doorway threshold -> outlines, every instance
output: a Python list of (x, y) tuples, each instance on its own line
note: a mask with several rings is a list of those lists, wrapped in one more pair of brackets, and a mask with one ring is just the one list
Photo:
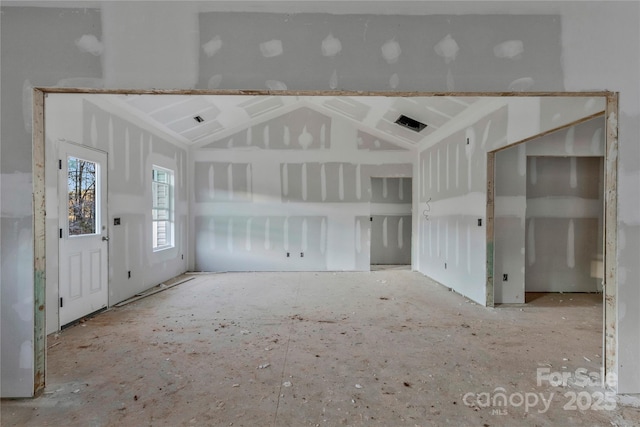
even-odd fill
[(411, 269), (411, 265), (371, 265), (370, 268), (371, 271), (377, 271), (396, 270), (409, 270)]

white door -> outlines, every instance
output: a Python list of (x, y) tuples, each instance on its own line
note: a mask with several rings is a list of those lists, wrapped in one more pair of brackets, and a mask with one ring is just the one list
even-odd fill
[(60, 146), (59, 169), (60, 244), (59, 249), (59, 321), (62, 326), (107, 306), (108, 302), (108, 269), (107, 184), (107, 153), (70, 143), (62, 142)]

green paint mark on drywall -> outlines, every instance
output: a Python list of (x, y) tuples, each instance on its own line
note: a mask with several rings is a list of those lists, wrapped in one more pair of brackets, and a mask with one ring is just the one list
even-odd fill
[(34, 365), (34, 396), (44, 390), (45, 384), (46, 337), (45, 314), (45, 271), (39, 270), (35, 270), (34, 275)]

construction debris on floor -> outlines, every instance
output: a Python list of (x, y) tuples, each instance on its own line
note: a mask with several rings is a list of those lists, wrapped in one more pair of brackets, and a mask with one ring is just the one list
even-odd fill
[(484, 308), (414, 272), (398, 270), (365, 273), (235, 273), (194, 276), (193, 280), (100, 314), (48, 338), (46, 391), (36, 399), (2, 400), (2, 426), (481, 426), (640, 425), (640, 409), (620, 404), (620, 399), (601, 386), (602, 344), (602, 296), (595, 294), (549, 294), (529, 296), (527, 305)]

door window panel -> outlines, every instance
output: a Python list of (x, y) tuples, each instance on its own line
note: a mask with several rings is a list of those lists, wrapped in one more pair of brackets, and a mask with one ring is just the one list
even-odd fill
[(78, 236), (82, 235), (95, 234), (97, 229), (97, 220), (98, 204), (96, 196), (97, 174), (98, 165), (94, 162), (88, 161), (71, 156), (67, 158), (68, 168), (67, 184), (68, 194), (68, 228), (69, 236)]

